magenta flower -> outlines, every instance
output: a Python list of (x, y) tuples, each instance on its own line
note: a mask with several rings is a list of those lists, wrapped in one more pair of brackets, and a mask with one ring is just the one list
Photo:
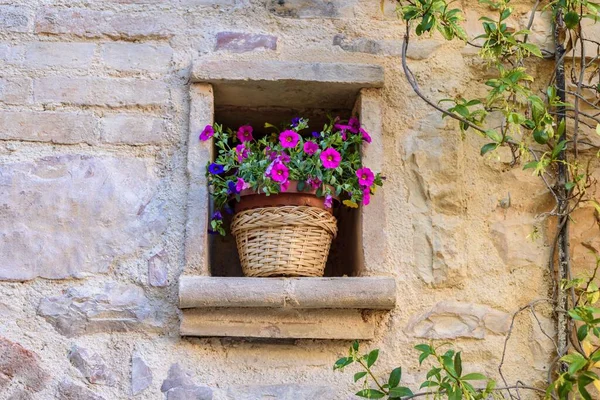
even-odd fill
[(363, 201), (362, 199), (364, 206), (369, 205), (370, 201), (370, 188), (366, 187), (368, 188), (363, 189)]
[(238, 178), (235, 187), (237, 192), (241, 192), (243, 190), (248, 188), (249, 186), (242, 178)]
[(275, 162), (272, 166), (269, 175), (272, 180), (281, 183), (286, 182), (289, 176), (289, 171), (288, 169), (283, 163), (279, 162)]
[(322, 182), (321, 180), (317, 178), (309, 177), (307, 180), (307, 184), (313, 189), (315, 190), (319, 188), (321, 186)]
[(238, 128), (237, 137), (242, 143), (246, 142), (251, 141), (253, 140), (252, 131), (253, 133), (253, 128), (249, 125), (245, 125)]
[(317, 144), (311, 141), (306, 141), (303, 148), (305, 153), (309, 155), (312, 155), (316, 153), (319, 148)]
[(236, 159), (237, 157), (238, 162), (242, 162), (243, 161), (247, 158), (249, 154), (249, 150), (246, 148), (244, 144), (240, 144), (235, 147)]
[(286, 192), (288, 190), (290, 183), (290, 181), (289, 180), (282, 183), (281, 182), (280, 188), (280, 192)]
[(341, 157), (340, 153), (333, 148), (329, 148), (321, 153), (320, 158), (324, 167), (330, 169), (334, 169), (338, 167), (341, 161)]
[(285, 163), (289, 163), (290, 161), (290, 156), (287, 154), (282, 152), (281, 154), (277, 156), (276, 160)]
[(358, 132), (360, 128), (360, 123), (357, 117), (351, 117), (348, 122), (348, 125), (353, 129), (349, 129), (354, 133), (358, 133)]
[(329, 194), (328, 194), (325, 196), (324, 205), (326, 208), (330, 208), (332, 207), (333, 197)]
[(285, 148), (295, 148), (298, 143), (300, 136), (295, 132), (291, 130), (286, 130), (282, 132), (281, 132), (279, 136), (280, 144)]
[(359, 130), (362, 135), (363, 140), (367, 142), (367, 143), (371, 143), (372, 141), (372, 139), (368, 132), (362, 128), (359, 129)]
[(206, 126), (202, 131), (199, 136), (199, 139), (203, 141), (205, 141), (211, 138), (214, 134), (215, 133), (213, 128), (212, 125), (206, 125)]
[(372, 171), (368, 168), (365, 167), (360, 169), (356, 171), (356, 175), (358, 178), (359, 185), (362, 187), (366, 187), (367, 188), (371, 187), (374, 181), (374, 175)]
[(344, 124), (335, 124), (334, 127), (340, 131), (344, 132), (347, 131), (351, 131), (351, 133), (354, 129), (352, 126)]

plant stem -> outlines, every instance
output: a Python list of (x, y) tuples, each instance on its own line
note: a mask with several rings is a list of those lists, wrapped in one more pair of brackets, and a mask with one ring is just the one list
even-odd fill
[(371, 371), (370, 368), (365, 365), (362, 359), (357, 359), (357, 360), (362, 367), (366, 370), (369, 375), (373, 380), (380, 390), (386, 394), (387, 395), (388, 393), (382, 386), (378, 381), (377, 379)]

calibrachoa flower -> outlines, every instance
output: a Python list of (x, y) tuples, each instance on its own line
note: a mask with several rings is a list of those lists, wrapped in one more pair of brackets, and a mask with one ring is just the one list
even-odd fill
[(333, 148), (329, 148), (321, 153), (320, 158), (324, 167), (330, 169), (336, 169), (339, 165), (341, 160), (341, 156), (339, 152)]
[(328, 193), (325, 197), (324, 204), (326, 208), (331, 208), (332, 206), (333, 201), (333, 197), (329, 194)]
[(238, 178), (236, 184), (235, 183), (235, 188), (238, 193), (245, 189), (246, 189), (250, 186), (241, 178)]
[(348, 122), (348, 124), (351, 128), (351, 132), (356, 133), (358, 133), (359, 127), (360, 129), (360, 124), (359, 120), (355, 117), (351, 117)]
[(203, 141), (205, 141), (211, 138), (214, 134), (214, 128), (211, 126), (213, 125), (207, 125), (202, 131), (199, 136), (199, 139)]
[(290, 181), (289, 180), (282, 183), (281, 183), (280, 187), (280, 191), (282, 192), (286, 192), (288, 190), (290, 183)]
[(228, 194), (237, 194), (240, 192), (237, 188), (236, 183), (232, 181), (228, 181), (227, 183), (228, 187)]
[(291, 130), (286, 130), (282, 132), (281, 132), (279, 136), (280, 143), (282, 147), (287, 148), (293, 148), (297, 145), (300, 138), (300, 136), (295, 132)]
[(216, 175), (221, 173), (224, 172), (224, 166), (216, 163), (213, 163), (209, 165), (209, 169), (208, 167), (210, 173)]
[(313, 131), (312, 134), (313, 137), (317, 138), (321, 136), (321, 134), (319, 132)]
[(372, 171), (368, 168), (364, 167), (356, 171), (356, 175), (358, 178), (359, 185), (362, 187), (366, 187), (368, 188), (373, 184), (374, 180), (374, 175)]
[(238, 162), (242, 162), (248, 157), (249, 151), (244, 144), (240, 144), (235, 147), (236, 156)]
[(246, 125), (239, 127), (237, 134), (237, 138), (243, 143), (254, 140), (253, 139), (252, 132), (253, 132), (253, 128), (249, 125)]
[(311, 155), (315, 154), (319, 148), (317, 144), (311, 141), (306, 141), (308, 142), (305, 142), (303, 149), (306, 154)]
[(344, 124), (335, 124), (334, 127), (340, 131), (345, 132), (347, 131), (354, 132), (354, 127)]
[(317, 178), (309, 177), (306, 182), (312, 189), (317, 189), (321, 186), (322, 182), (321, 180)]
[(281, 183), (286, 182), (289, 176), (289, 171), (287, 167), (282, 163), (281, 162), (277, 162), (275, 163), (274, 163), (270, 171), (269, 175), (272, 180)]
[(215, 220), (222, 220), (223, 218), (223, 217), (220, 211), (215, 211), (212, 216), (212, 219)]
[(368, 188), (363, 189), (363, 203), (365, 206), (370, 204), (370, 188), (366, 187)]
[(294, 127), (298, 126), (298, 125), (300, 122), (301, 118), (300, 117), (296, 117), (292, 119), (291, 126)]
[(372, 139), (368, 132), (362, 128), (359, 129), (359, 130), (362, 135), (363, 140), (367, 142), (367, 143), (371, 143)]

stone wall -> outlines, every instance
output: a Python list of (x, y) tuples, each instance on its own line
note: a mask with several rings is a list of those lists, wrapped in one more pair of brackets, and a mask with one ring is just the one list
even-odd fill
[[(186, 163), (189, 129), (189, 82), (192, 63), (220, 60), (277, 60), (381, 64), (385, 69), (385, 85), (382, 89), (386, 226), (378, 273), (396, 277), (398, 306), (378, 323), (375, 340), (364, 345), (381, 348), (380, 365), (382, 372), (402, 364), (406, 384), (421, 380), (427, 368), (418, 366), (413, 345), (429, 339), (453, 339), (469, 368), (495, 375), (511, 313), (520, 306), (548, 294), (548, 276), (545, 263), (551, 231), (536, 218), (550, 198), (535, 176), (509, 166), (506, 154), (483, 158), (478, 155), (483, 141), (469, 135), (462, 140), (456, 125), (427, 108), (411, 91), (401, 71), (399, 55), (404, 29), (388, 3), (382, 13), (376, 0), (0, 0), (0, 399), (310, 399), (352, 399), (351, 373), (333, 373), (331, 364), (348, 349), (349, 342), (324, 340), (264, 341), (179, 337), (178, 278), (185, 270), (184, 253), (188, 181)], [(485, 70), (473, 51), (433, 36), (414, 41), (409, 57), (416, 75), (431, 98), (480, 95), (472, 83), (485, 79)], [(509, 346), (505, 375), (511, 380), (542, 382), (552, 346), (529, 315), (521, 317)], [(573, 236), (576, 262), (588, 260), (580, 241), (600, 241), (591, 230), (589, 210), (583, 210)], [(477, 35), (477, 17), (488, 11), (464, 0), (469, 9), (468, 33)], [(547, 44), (547, 26), (540, 22), (534, 39)], [(516, 12), (515, 24), (526, 23), (526, 5)], [(526, 238), (536, 225), (543, 235), (537, 242)], [(535, 68), (542, 77), (550, 67), (541, 62)], [(551, 319), (542, 318), (542, 326), (551, 327)]]

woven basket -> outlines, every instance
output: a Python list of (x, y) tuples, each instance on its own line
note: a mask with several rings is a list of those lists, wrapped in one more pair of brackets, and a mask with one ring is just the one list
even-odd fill
[(318, 208), (306, 206), (283, 206), (259, 208), (239, 212), (234, 216), (231, 227), (231, 232), (235, 236), (240, 260), (244, 274), (250, 277), (289, 276), (292, 277), (319, 277), (323, 275), (332, 239), (337, 235), (337, 220), (327, 211)]

